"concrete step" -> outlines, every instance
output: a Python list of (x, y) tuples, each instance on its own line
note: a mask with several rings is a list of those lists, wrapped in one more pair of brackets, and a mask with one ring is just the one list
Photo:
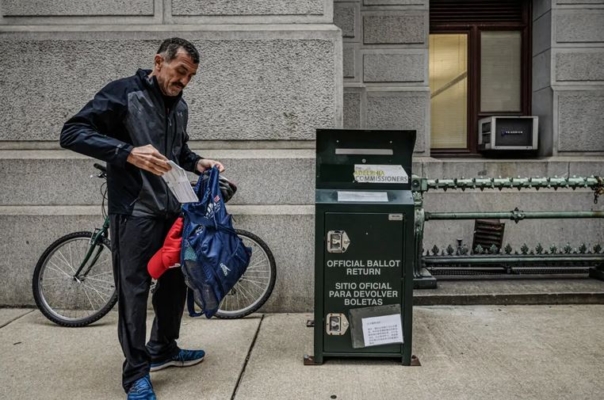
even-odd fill
[[(92, 166), (94, 160), (67, 150), (0, 150), (0, 176), (4, 187), (0, 194), (0, 206), (95, 205), (101, 202), (100, 188), (101, 180), (89, 177), (96, 171)], [(240, 190), (228, 205), (314, 205), (314, 149), (256, 149), (217, 150), (197, 151), (205, 156), (223, 161), (227, 167), (225, 175), (238, 184)], [(426, 211), (510, 211), (517, 207), (525, 211), (562, 211), (583, 210), (604, 211), (604, 199), (595, 206), (593, 202), (593, 192), (589, 190), (529, 191), (505, 190), (501, 191), (430, 191), (424, 195), (424, 207)], [(569, 242), (575, 248), (583, 242), (589, 244), (604, 243), (604, 219), (562, 220), (527, 220), (516, 224), (506, 220), (504, 242), (519, 248), (524, 242), (533, 247), (540, 243), (546, 247), (554, 244), (560, 247)], [(474, 221), (432, 221), (425, 224), (424, 248), (429, 249), (435, 245), (441, 248), (456, 244), (456, 239), (460, 238), (470, 245), (474, 227)], [(502, 172), (505, 168), (501, 162), (438, 163), (432, 159), (416, 159), (414, 171), (434, 171), (442, 168), (446, 173), (473, 174)], [(546, 163), (524, 161), (514, 168), (526, 167), (527, 175), (533, 175), (540, 171), (561, 172), (573, 170), (585, 172), (597, 170), (602, 164), (595, 161), (579, 163), (572, 161)], [(509, 173), (519, 171), (508, 167)]]
[[(101, 198), (99, 191), (101, 180), (89, 177), (96, 172), (92, 165), (96, 160), (69, 151), (52, 148), (21, 150), (10, 149), (5, 144), (0, 149), (0, 178), (3, 183), (3, 189), (0, 193), (0, 205), (87, 205), (100, 204)], [(237, 183), (240, 190), (230, 204), (286, 204), (291, 205), (314, 204), (315, 170), (315, 149), (304, 148), (298, 149), (261, 149), (257, 148), (243, 149), (239, 146), (234, 150), (202, 149), (203, 143), (193, 142), (193, 149), (205, 157), (222, 161), (227, 168), (225, 176)], [(552, 191), (469, 191), (431, 191), (425, 194), (425, 210), (430, 211), (476, 211), (511, 210), (516, 207), (526, 210), (587, 210), (592, 208), (602, 210), (602, 205), (594, 207), (592, 190), (562, 191), (555, 192), (554, 201), (543, 201), (552, 195)], [(487, 176), (538, 176), (551, 175), (568, 176), (575, 173), (582, 175), (604, 174), (604, 161), (524, 161), (513, 163), (477, 161), (471, 160), (441, 162), (435, 159), (419, 157), (413, 160), (413, 174), (433, 178), (444, 178)]]
[[(274, 292), (262, 311), (269, 312), (310, 312), (314, 306), (314, 208), (310, 206), (243, 206), (231, 205), (228, 210), (234, 215), (235, 227), (253, 232), (266, 242), (274, 254), (277, 266), (277, 281)], [(20, 207), (0, 206), (0, 230), (4, 235), (0, 247), (3, 256), (0, 261), (0, 306), (32, 306), (31, 280), (36, 262), (46, 247), (63, 235), (74, 231), (91, 230), (103, 224), (98, 206), (34, 206)], [(415, 303), (419, 305), (473, 304), (549, 304), (572, 303), (604, 303), (604, 283), (590, 279), (526, 280), (482, 280), (454, 281), (438, 277), (438, 290), (415, 290)]]
[[(32, 305), (31, 278), (36, 261), (46, 247), (59, 237), (69, 232), (92, 229), (101, 225), (99, 179), (91, 179), (93, 160), (70, 152), (56, 149), (36, 150), (5, 150), (0, 150), (0, 177), (2, 184), (0, 195), (0, 229), (6, 238), (0, 245), (3, 256), (0, 260), (0, 304), (13, 306)], [(278, 268), (278, 279), (275, 291), (264, 311), (306, 312), (313, 309), (314, 265), (314, 149), (242, 149), (230, 150), (212, 149), (198, 153), (223, 161), (228, 169), (226, 175), (238, 183), (240, 190), (227, 208), (235, 217), (236, 227), (252, 231), (266, 241), (275, 254)], [(430, 192), (425, 195), (426, 211), (441, 211), (510, 210), (517, 206), (525, 210), (603, 210), (604, 198), (598, 206), (593, 205), (593, 194), (584, 191), (534, 192)], [(524, 243), (534, 246), (540, 241), (543, 245), (571, 243), (576, 248), (580, 242), (604, 243), (604, 219), (596, 220), (568, 220), (524, 221), (518, 224), (507, 223), (504, 241), (518, 247)], [(473, 221), (435, 221), (426, 223), (424, 248), (430, 248), (435, 244), (442, 248), (460, 238), (471, 244)], [(483, 162), (456, 163), (459, 172), (467, 171), (480, 173), (486, 165), (496, 165)], [(434, 161), (419, 158), (413, 166), (417, 172), (434, 167)], [(580, 168), (575, 161), (563, 161), (567, 171)], [(547, 161), (531, 162), (533, 170), (547, 167)], [(586, 164), (593, 169), (602, 164), (594, 161)], [(504, 167), (491, 168), (493, 172)]]
[[(234, 227), (250, 231), (266, 242), (274, 255), (277, 267), (277, 279), (274, 291), (262, 311), (268, 312), (293, 311), (312, 311), (314, 291), (314, 219), (312, 206), (231, 206), (228, 211), (234, 215)], [(33, 271), (38, 259), (46, 248), (58, 238), (70, 232), (90, 230), (101, 226), (103, 221), (97, 206), (28, 207), (5, 207), (0, 207), (0, 230), (3, 234), (3, 239), (0, 244), (0, 277), (0, 306), (30, 306), (34, 304), (31, 286)]]
[[(0, 150), (0, 174), (3, 184), (3, 189), (0, 193), (0, 205), (87, 205), (100, 204), (102, 199), (99, 190), (102, 180), (90, 177), (98, 171), (92, 167), (95, 160), (69, 151), (59, 150)], [(239, 189), (231, 204), (314, 204), (314, 151), (306, 149), (298, 150), (259, 150), (223, 150), (197, 151), (206, 158), (220, 160), (228, 168), (224, 175), (234, 181)], [(191, 174), (191, 179), (196, 180), (195, 175)]]
[(529, 278), (514, 278), (516, 279), (494, 277), (490, 278), (469, 278), (462, 280), (438, 277), (438, 289), (414, 290), (414, 305), (535, 305), (542, 304), (546, 305), (561, 304), (604, 304), (604, 282), (589, 278), (585, 275), (563, 277), (559, 276), (537, 276)]

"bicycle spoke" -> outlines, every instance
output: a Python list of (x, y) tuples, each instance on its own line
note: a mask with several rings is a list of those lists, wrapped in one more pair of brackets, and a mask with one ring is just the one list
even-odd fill
[(85, 283), (84, 282), (83, 286), (90, 289), (95, 293), (105, 302), (109, 296), (103, 295), (100, 291), (93, 287)]
[(261, 289), (261, 290), (265, 290), (264, 289), (261, 285), (261, 282), (256, 281), (248, 279), (241, 279), (240, 282), (249, 282), (253, 285)]
[(244, 275), (253, 274), (261, 273), (266, 272), (268, 273), (270, 271), (266, 271), (266, 269), (265, 268), (261, 268), (251, 269), (248, 268), (245, 273)]
[(57, 250), (55, 253), (59, 262), (60, 262), (71, 268), (71, 267), (68, 260), (67, 259), (60, 250)]
[(235, 293), (235, 299), (234, 299), (236, 303), (237, 307), (235, 308), (241, 308), (239, 307), (240, 301), (239, 302), (240, 292), (237, 290)]
[(244, 291), (243, 286), (240, 286), (238, 291), (241, 292), (243, 297), (245, 297), (246, 301), (247, 301), (248, 298), (252, 297), (250, 293), (245, 291), (247, 291), (247, 287)]
[(98, 263), (98, 260), (96, 264), (95, 262), (95, 268), (97, 268), (101, 266), (102, 265), (104, 265), (111, 261), (111, 259), (110, 258), (106, 258), (105, 260), (100, 263)]
[(49, 268), (52, 270), (54, 270), (63, 274), (70, 278), (72, 278), (72, 275), (69, 274), (53, 263), (49, 262), (54, 268)]
[(101, 276), (109, 275), (113, 276), (113, 271), (106, 271), (93, 275), (89, 275), (88, 274), (87, 279), (94, 278)]
[(259, 262), (260, 263), (253, 264), (247, 267), (246, 272), (249, 271), (251, 272), (252, 271), (262, 270), (265, 269), (265, 265)]
[(246, 271), (246, 273), (241, 277), (244, 278), (248, 278), (267, 279), (271, 275), (270, 271), (251, 271), (253, 272)]
[(70, 260), (70, 266), (74, 265), (73, 264), (73, 257), (72, 246), (68, 246), (69, 250)]
[(239, 294), (238, 292), (234, 292), (235, 294), (229, 297), (230, 308), (233, 309), (234, 309), (238, 308), (239, 302)]
[(64, 260), (62, 261), (71, 269), (74, 274), (75, 272), (75, 270), (72, 265), (70, 265), (68, 260), (66, 258), (59, 249), (55, 254), (57, 254), (58, 255), (60, 260)]
[[(50, 281), (59, 281), (63, 282), (67, 280), (66, 277), (62, 276), (58, 276), (56, 277), (46, 277), (43, 279), (44, 283), (46, 283)], [(69, 277), (71, 281), (71, 277), (69, 275)]]
[(87, 276), (85, 279), (86, 281), (101, 282), (113, 285), (115, 285), (115, 282), (110, 275), (96, 275), (94, 276)]
[(115, 290), (115, 285), (113, 281), (93, 280), (86, 279), (86, 280), (82, 281), (86, 283), (90, 286), (96, 287), (103, 290), (111, 290), (111, 291)]
[(250, 262), (250, 264), (247, 269), (249, 270), (252, 269), (252, 270), (256, 268), (261, 265), (266, 265), (267, 263), (267, 259), (265, 258), (259, 259), (259, 258), (255, 260), (252, 260), (252, 262)]
[(106, 292), (111, 294), (113, 293), (115, 289), (113, 286), (109, 285), (104, 285), (106, 286), (100, 285), (95, 283), (95, 286), (86, 281), (82, 283), (85, 284), (87, 288), (88, 287), (94, 290)]
[(92, 299), (96, 299), (95, 303), (96, 304), (96, 309), (101, 309), (108, 302), (112, 295), (113, 291), (103, 292), (85, 282), (84, 281), (83, 286), (84, 290), (92, 295), (97, 295), (92, 297)]
[[(37, 291), (39, 296), (36, 301), (40, 308), (52, 316), (44, 314), (56, 322), (55, 318), (67, 325), (83, 323), (88, 319), (96, 315), (115, 299), (115, 282), (113, 277), (112, 258), (109, 248), (102, 238), (96, 248), (91, 248), (91, 237), (78, 233), (54, 246), (42, 265), (38, 276)], [(90, 273), (89, 277), (82, 274), (79, 281), (73, 279), (73, 275), (80, 266), (84, 266), (83, 273)], [(82, 263), (89, 256), (87, 264)]]
[(62, 280), (58, 279), (46, 279), (41, 283), (43, 283), (43, 287), (51, 287), (61, 285), (62, 287), (67, 287), (66, 286), (65, 286), (66, 282), (68, 284), (67, 288), (68, 287), (71, 287), (71, 284), (75, 283), (75, 282), (71, 280), (67, 280), (63, 278)]
[(94, 305), (93, 305), (91, 300), (90, 297), (85, 289), (85, 287), (83, 291), (87, 298), (90, 304), (92, 309), (94, 310), (95, 309)]
[(230, 299), (231, 296), (228, 293), (223, 300), (224, 307), (222, 304), (220, 308), (227, 309), (229, 309)]
[(252, 297), (253, 292), (253, 288), (241, 283), (238, 283), (237, 287), (236, 285), (236, 290), (240, 291), (243, 295), (245, 297), (246, 301), (250, 301), (248, 300), (251, 296)]
[(107, 255), (103, 255), (99, 256), (95, 264), (95, 269), (106, 270), (112, 271), (112, 257)]
[(244, 290), (241, 290), (241, 288), (237, 288), (236, 291), (236, 298), (235, 296), (236, 304), (236, 308), (238, 309), (244, 307), (247, 303), (247, 295)]

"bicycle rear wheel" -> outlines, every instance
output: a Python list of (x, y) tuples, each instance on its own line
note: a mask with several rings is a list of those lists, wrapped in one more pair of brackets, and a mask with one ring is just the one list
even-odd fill
[[(111, 249), (109, 240), (101, 236), (95, 247), (91, 248), (92, 232), (75, 232), (59, 238), (46, 249), (40, 258), (34, 270), (32, 286), (35, 301), (42, 314), (56, 324), (67, 327), (82, 327), (97, 321), (109, 312), (117, 302), (117, 295), (113, 275)], [(78, 276), (74, 276), (91, 249), (90, 257)]]
[(232, 319), (241, 318), (255, 312), (263, 306), (272, 293), (276, 280), (276, 265), (273, 254), (266, 243), (257, 236), (247, 231), (236, 229), (236, 232), (243, 241), (244, 245), (252, 248), (252, 255), (249, 266), (244, 274), (233, 288), (225, 297), (221, 303), (219, 309), (215, 315), (219, 318), (226, 319)]

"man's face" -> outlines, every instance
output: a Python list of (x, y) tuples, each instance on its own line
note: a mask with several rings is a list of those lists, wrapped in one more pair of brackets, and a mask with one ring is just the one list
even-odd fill
[(180, 48), (174, 59), (169, 62), (164, 61), (163, 55), (155, 55), (155, 68), (154, 72), (161, 90), (164, 95), (173, 97), (179, 95), (184, 88), (185, 88), (197, 71), (198, 67), (184, 49)]

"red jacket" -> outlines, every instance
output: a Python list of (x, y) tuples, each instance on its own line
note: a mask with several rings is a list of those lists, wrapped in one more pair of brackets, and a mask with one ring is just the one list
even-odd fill
[(165, 239), (163, 247), (158, 250), (151, 259), (148, 264), (148, 271), (153, 279), (158, 279), (167, 269), (171, 268), (180, 267), (180, 257), (182, 241), (183, 218), (179, 217), (170, 229)]

